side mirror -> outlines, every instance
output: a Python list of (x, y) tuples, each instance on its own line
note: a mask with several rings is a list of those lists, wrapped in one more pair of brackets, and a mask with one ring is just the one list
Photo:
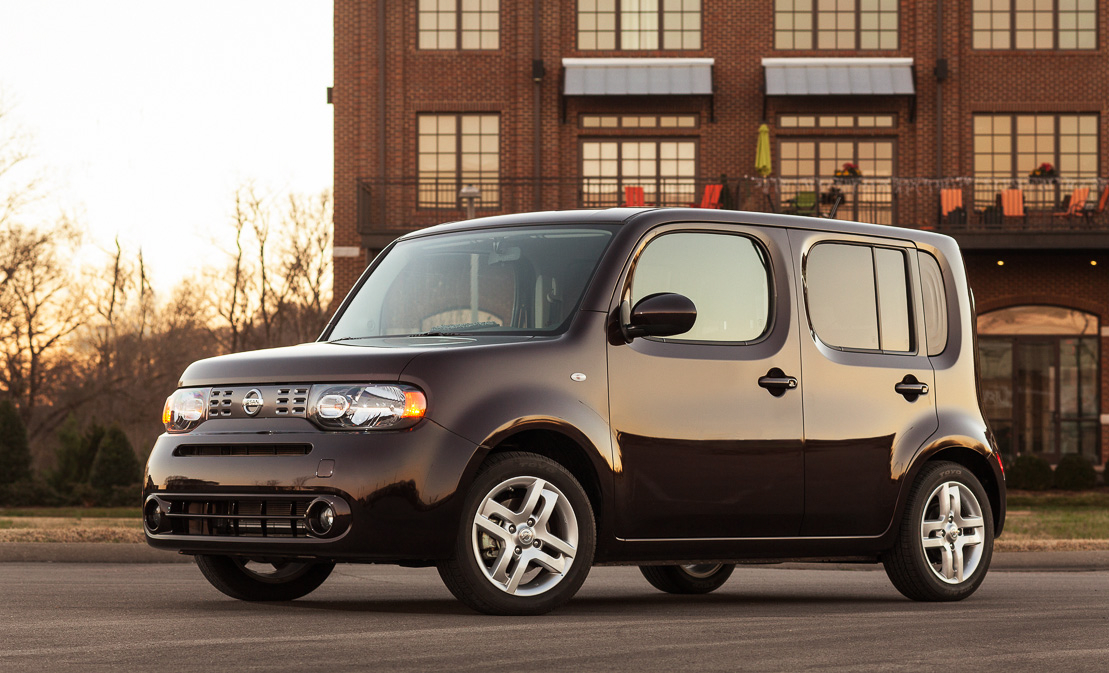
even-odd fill
[(696, 321), (697, 313), (694, 303), (687, 297), (674, 293), (656, 293), (642, 298), (632, 307), (628, 323), (624, 327), (624, 333), (629, 339), (648, 336), (662, 337), (678, 335), (689, 331)]

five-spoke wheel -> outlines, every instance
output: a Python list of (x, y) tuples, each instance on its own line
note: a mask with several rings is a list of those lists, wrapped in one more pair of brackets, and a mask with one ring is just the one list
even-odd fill
[(537, 614), (546, 612), (570, 599), (584, 580), (591, 566), (595, 542), (595, 525), (589, 500), (581, 486), (562, 466), (542, 456), (512, 452), (493, 456), (482, 468), (466, 501), (463, 520), (452, 558), (439, 564), (439, 571), (448, 588), (461, 600), (479, 611), (496, 614)]
[(917, 600), (959, 600), (974, 593), (986, 574), (992, 554), (993, 540), (993, 519), (988, 498), (978, 479), (965, 467), (951, 462), (938, 462), (925, 465), (912, 488), (896, 546), (882, 557), (887, 573), (896, 588), (908, 597)]

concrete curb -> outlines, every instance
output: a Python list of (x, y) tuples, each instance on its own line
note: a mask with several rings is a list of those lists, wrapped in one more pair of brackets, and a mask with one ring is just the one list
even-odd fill
[[(0, 543), (0, 562), (95, 563), (190, 563), (192, 557), (152, 548), (145, 544), (119, 543)], [(1109, 571), (1109, 551), (1034, 551), (1030, 552), (995, 552), (990, 570), (1006, 572), (1060, 571)], [(825, 569), (880, 570), (881, 564), (826, 564), (786, 563), (762, 567), (793, 569)]]

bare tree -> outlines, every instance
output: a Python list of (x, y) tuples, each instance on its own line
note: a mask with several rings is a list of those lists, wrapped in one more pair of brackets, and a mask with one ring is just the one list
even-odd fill
[(51, 227), (35, 230), (10, 221), (0, 233), (0, 300), (5, 319), (0, 324), (0, 383), (19, 404), (20, 411), (32, 439), (51, 426), (51, 421), (38, 419), (35, 412), (52, 385), (72, 363), (67, 357), (65, 339), (81, 325), (86, 313), (84, 297), (79, 288), (74, 286), (68, 265), (63, 262), (63, 254), (72, 251), (79, 243), (79, 236), (72, 224), (63, 220)]

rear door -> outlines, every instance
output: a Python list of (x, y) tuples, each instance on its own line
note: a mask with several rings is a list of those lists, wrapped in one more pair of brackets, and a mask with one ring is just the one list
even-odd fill
[(919, 264), (914, 246), (910, 242), (790, 229), (790, 240), (797, 259), (799, 321), (804, 325), (801, 347), (805, 446), (805, 506), (802, 536), (868, 536), (881, 534), (889, 525), (899, 488), (900, 460), (909, 458), (938, 427), (933, 371), (926, 352), (920, 295)]

